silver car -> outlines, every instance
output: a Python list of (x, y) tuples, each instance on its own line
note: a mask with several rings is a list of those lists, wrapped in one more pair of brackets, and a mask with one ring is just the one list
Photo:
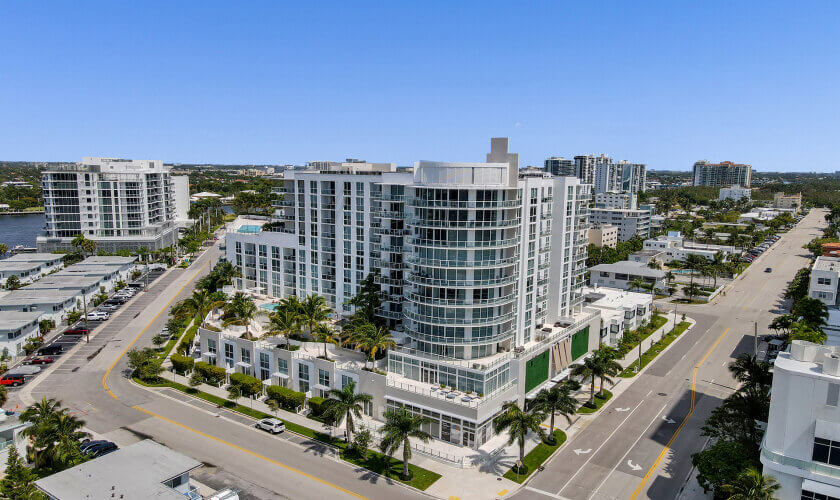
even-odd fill
[(267, 418), (259, 421), (256, 425), (259, 428), (275, 434), (285, 431), (285, 424), (279, 420), (274, 418)]

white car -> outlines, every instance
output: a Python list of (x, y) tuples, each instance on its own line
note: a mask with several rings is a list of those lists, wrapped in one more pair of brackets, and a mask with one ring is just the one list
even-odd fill
[(107, 320), (111, 315), (104, 311), (95, 311), (87, 314), (86, 320), (91, 321), (103, 321)]
[(267, 418), (259, 421), (256, 425), (259, 428), (275, 434), (285, 431), (285, 424), (279, 420), (274, 418)]

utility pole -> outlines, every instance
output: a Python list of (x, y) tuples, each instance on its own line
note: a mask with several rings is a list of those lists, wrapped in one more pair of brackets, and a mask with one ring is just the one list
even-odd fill
[(82, 293), (83, 307), (84, 321), (86, 337), (86, 342), (89, 343), (89, 333), (88, 318), (86, 300), (86, 296), (83, 288)]
[(758, 344), (757, 327), (757, 322), (758, 321), (754, 322), (754, 355), (757, 359)]

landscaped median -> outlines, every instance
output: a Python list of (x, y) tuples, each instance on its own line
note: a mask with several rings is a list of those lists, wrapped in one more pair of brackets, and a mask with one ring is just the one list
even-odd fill
[[(691, 323), (686, 321), (682, 321), (674, 328), (655, 343), (646, 351), (641, 355), (641, 368), (643, 368), (653, 360), (669, 345), (688, 329)], [(638, 361), (636, 361), (621, 372), (619, 376), (625, 378), (630, 378), (638, 374), (640, 370)]]
[(649, 322), (633, 331), (625, 332), (618, 344), (618, 352), (621, 358), (635, 348), (643, 341), (657, 330), (667, 323), (667, 319), (663, 316), (658, 314), (654, 314)]
[(503, 477), (518, 483), (522, 483), (548, 459), (566, 440), (566, 434), (561, 430), (554, 430), (555, 444), (551, 445), (542, 441), (532, 450), (523, 457), (523, 465), (526, 470), (523, 474), (516, 474), (513, 468), (507, 471)]
[(600, 391), (595, 393), (594, 398), (595, 408), (590, 407), (585, 404), (581, 405), (577, 410), (577, 414), (591, 414), (596, 412), (608, 401), (614, 396), (610, 391), (604, 389)]
[[(385, 455), (369, 449), (365, 458), (349, 450), (347, 443), (340, 439), (325, 433), (282, 419), (287, 430), (295, 433), (338, 448), (342, 459), (347, 462), (408, 485), (419, 490), (425, 490), (441, 477), (441, 475), (410, 463), (409, 468), (412, 477), (408, 480), (402, 480), (400, 476), (402, 471), (402, 461)], [(147, 383), (134, 376), (135, 382), (147, 387), (168, 387), (213, 404), (255, 419), (276, 418), (275, 416), (258, 410), (253, 409), (175, 382), (167, 381), (162, 379), (155, 383)]]

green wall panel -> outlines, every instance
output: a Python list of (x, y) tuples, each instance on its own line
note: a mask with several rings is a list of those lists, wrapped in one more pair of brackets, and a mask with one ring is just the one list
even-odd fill
[(571, 353), (572, 359), (576, 360), (588, 352), (589, 332), (589, 325), (583, 329), (573, 334), (572, 338)]
[(525, 391), (528, 392), (547, 380), (549, 372), (549, 351), (547, 350), (526, 362), (526, 382)]

